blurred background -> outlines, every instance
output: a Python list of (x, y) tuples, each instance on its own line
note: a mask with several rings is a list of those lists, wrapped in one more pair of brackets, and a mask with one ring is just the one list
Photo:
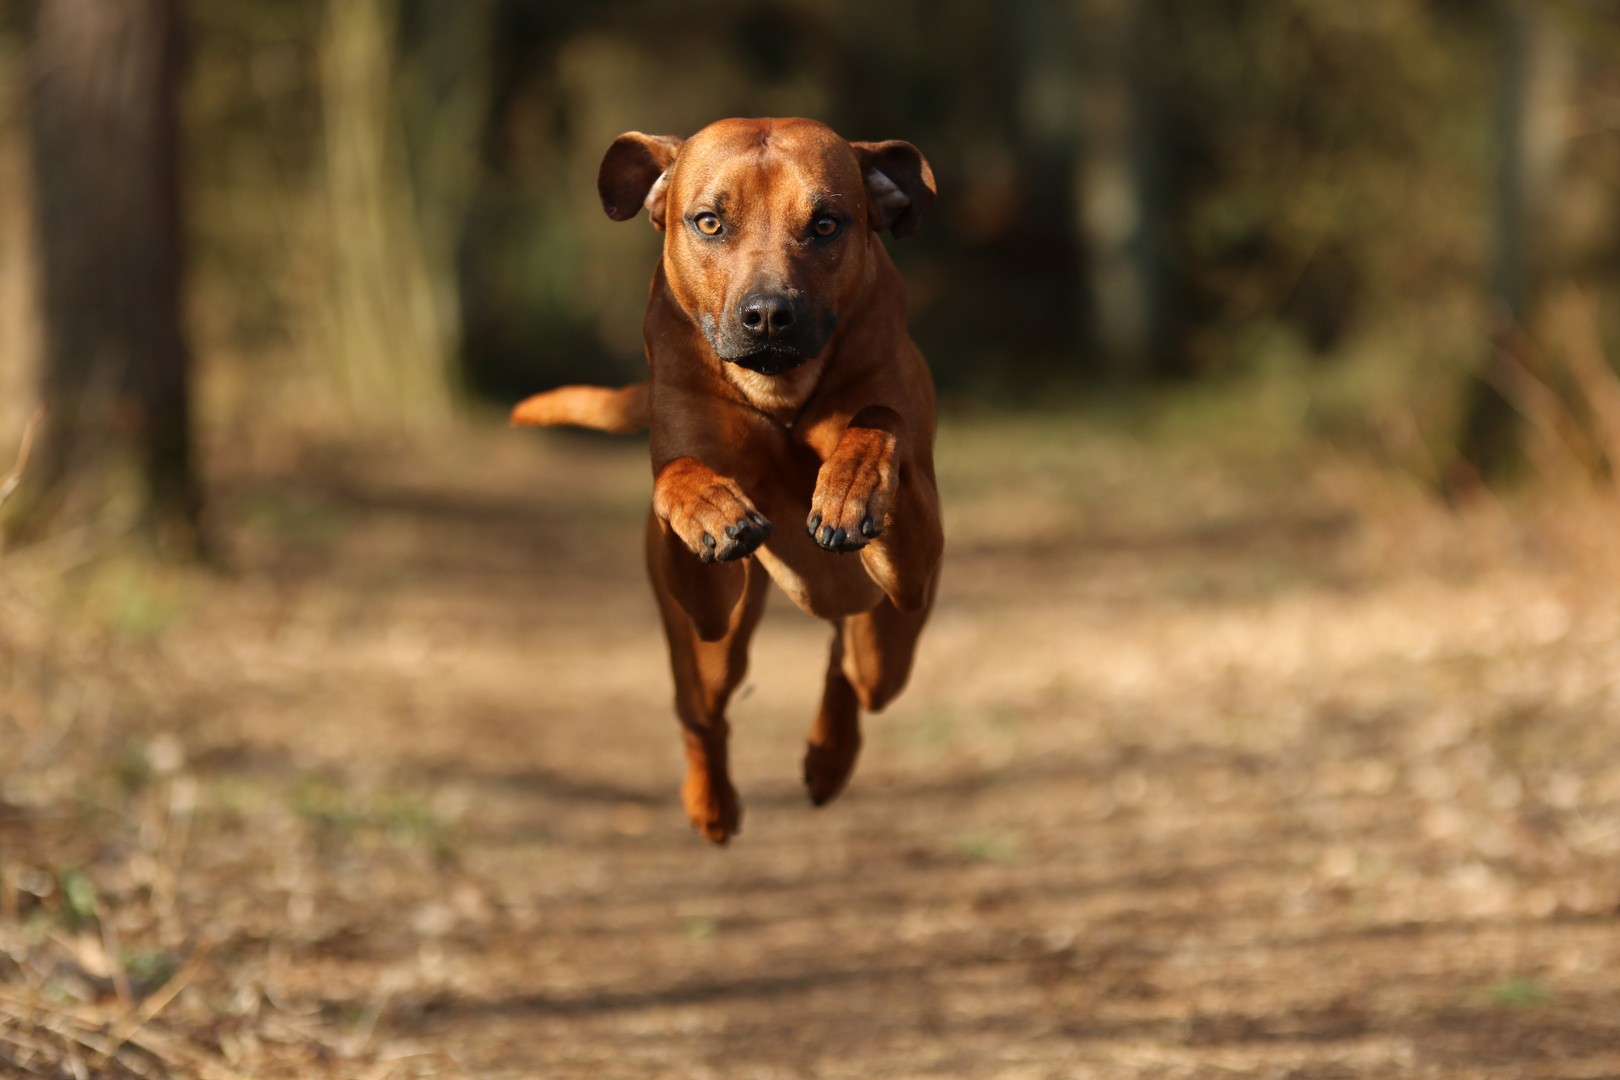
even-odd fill
[[(98, 18), (172, 21), (173, 44), (100, 39), (108, 64), (122, 51), (167, 48), (138, 108), (174, 110), (181, 135), (150, 150), (172, 155), (181, 204), (184, 321), (202, 427), (421, 420), (573, 380), (632, 381), (643, 371), (638, 314), (659, 238), (645, 223), (617, 228), (599, 212), (592, 178), (605, 145), (623, 129), (687, 135), (717, 116), (769, 114), (820, 117), (851, 139), (906, 138), (924, 149), (940, 178), (940, 203), (928, 230), (894, 251), (908, 277), (915, 332), (949, 397), (1008, 403), (1177, 383), (1265, 378), (1308, 387), (1308, 424), (1337, 437), (1391, 443), (1408, 467), (1449, 467), (1455, 451), (1490, 471), (1512, 459), (1514, 419), (1478, 388), (1506, 323), (1541, 333), (1575, 298), (1603, 336), (1614, 333), (1613, 284), (1620, 268), (1614, 10), (1600, 0), (1537, 4), (1386, 2), (1351, 6), (1270, 0), (1209, 4), (1154, 0), (1032, 0), (1004, 5), (576, 3), (262, 0), (191, 5), (28, 5), (12, 0), (2, 28), (4, 252), (0, 266), (5, 432), (19, 432), (42, 356), (28, 228), (31, 182), (51, 187), (75, 165), (28, 152), (30, 79), (45, 87), (34, 127), (50, 125), (52, 72)], [(46, 22), (31, 53), (30, 22)]]
[[(1093, 1076), (1612, 1075), (1620, 1070), (1620, 498), (1620, 4), (1610, 0), (714, 0), (0, 0), (0, 475), (0, 608), (0, 1069), (45, 1076), (1048, 1077)], [(732, 717), (747, 831), (722, 855), (686, 834), (663, 645), (637, 551), (650, 483), (644, 441), (503, 428), (513, 401), (559, 383), (642, 379), (641, 313), (662, 234), (602, 214), (594, 176), (609, 141), (625, 130), (684, 136), (729, 115), (810, 115), (852, 140), (907, 139), (932, 161), (940, 201), (917, 235), (889, 246), (909, 285), (910, 325), (941, 387), (940, 477), (949, 543), (943, 588), (911, 688), (870, 730), (861, 772), (837, 806), (811, 814), (794, 773), (824, 664), (827, 628), (774, 600)]]

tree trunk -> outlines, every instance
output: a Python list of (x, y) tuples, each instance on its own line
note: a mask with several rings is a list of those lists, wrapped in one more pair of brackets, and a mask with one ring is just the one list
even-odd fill
[(450, 414), (453, 378), (447, 347), (455, 341), (444, 297), (454, 295), (453, 285), (436, 285), (417, 207), (397, 95), (399, 0), (327, 0), (320, 50), (322, 115), (325, 155), (321, 201), (314, 221), (327, 256), (328, 276), (322, 296), (324, 335), (323, 369), (335, 374), (350, 419), (386, 427), (436, 421)]
[(16, 446), (26, 420), (38, 404), (39, 332), (31, 208), (32, 204), (26, 118), (25, 59), (18, 37), (10, 27), (0, 25), (0, 446)]
[(1077, 192), (1096, 342), (1106, 372), (1114, 378), (1137, 379), (1169, 370), (1168, 343), (1173, 328), (1171, 306), (1172, 281), (1164, 226), (1169, 219), (1162, 165), (1160, 120), (1154, 102), (1147, 45), (1148, 0), (1095, 0), (1088, 4), (1087, 107), (1083, 118), (1084, 140)]
[(1004, 7), (1017, 83), (1012, 87), (1010, 135), (1019, 178), (1014, 259), (1028, 276), (1017, 283), (1017, 301), (1026, 307), (1014, 317), (1034, 329), (1025, 347), (1071, 355), (1093, 354), (1089, 314), (1091, 309), (1079, 229), (1075, 228), (1076, 201), (1073, 195), (1080, 147), (1080, 113), (1083, 91), (1074, 10), (1066, 0), (1019, 0)]
[(469, 212), (480, 175), (491, 88), (496, 0), (418, 0), (402, 8), (402, 56), (399, 93), (415, 213), (428, 280), (434, 297), (441, 358), (448, 382), (456, 382), (462, 369), (461, 251)]
[(1483, 372), (1471, 379), (1458, 457), (1449, 477), (1452, 489), (1505, 478), (1522, 460), (1521, 420), (1501, 389), (1512, 377), (1503, 367), (1514, 333), (1531, 322), (1551, 254), (1543, 242), (1556, 197), (1574, 69), (1572, 45), (1540, 5), (1498, 0), (1504, 47), (1498, 121), (1497, 261), (1492, 286), (1499, 322)]
[(189, 357), (181, 326), (183, 245), (179, 185), (177, 90), (180, 44), (178, 0), (41, 0), (37, 14), (31, 119), (44, 357), (42, 387), (48, 420), (16, 527), (22, 535), (36, 534), (65, 509), (92, 510), (110, 496), (121, 457), (133, 455), (144, 478), (143, 519), (166, 551), (189, 554), (198, 548), (201, 493), (192, 462), (188, 383)]

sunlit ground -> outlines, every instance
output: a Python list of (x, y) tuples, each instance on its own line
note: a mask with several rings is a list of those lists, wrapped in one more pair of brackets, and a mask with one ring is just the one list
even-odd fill
[(1620, 1072), (1620, 564), (1607, 554), (1618, 516), (1599, 496), (1441, 508), (1405, 479), (1313, 445), (1205, 438), (1194, 419), (1155, 426), (1066, 414), (948, 417), (938, 453), (949, 544), (941, 599), (909, 691), (871, 724), (853, 789), (819, 812), (802, 797), (797, 764), (824, 670), (829, 629), (778, 601), (757, 637), (752, 673), (731, 712), (745, 831), (725, 852), (690, 833), (675, 797), (681, 769), (662, 642), (639, 563), (648, 482), (644, 443), (473, 426), (388, 452), (285, 451), (213, 478), (228, 570), (217, 574), (154, 565), (82, 536), (7, 555), (0, 571), (0, 1068), (49, 1076), (879, 1077), (1598, 1076)]

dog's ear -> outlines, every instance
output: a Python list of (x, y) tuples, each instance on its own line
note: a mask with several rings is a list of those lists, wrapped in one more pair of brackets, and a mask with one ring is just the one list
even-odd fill
[(856, 142), (851, 144), (857, 154), (867, 194), (868, 214), (872, 229), (879, 231), (888, 229), (895, 238), (902, 238), (914, 232), (935, 200), (936, 190), (932, 170), (924, 156), (912, 144), (899, 140), (880, 142)]
[(684, 140), (674, 136), (650, 136), (635, 131), (618, 136), (607, 151), (599, 169), (598, 188), (604, 210), (615, 222), (633, 218), (645, 204), (654, 227), (664, 230), (664, 206), (667, 187), (667, 170)]

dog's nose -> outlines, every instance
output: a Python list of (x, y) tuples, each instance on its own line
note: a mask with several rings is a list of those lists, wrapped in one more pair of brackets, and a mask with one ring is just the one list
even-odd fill
[(794, 319), (791, 300), (785, 295), (754, 294), (743, 300), (739, 308), (740, 321), (744, 329), (750, 336), (761, 339), (777, 336), (785, 332), (792, 326)]

